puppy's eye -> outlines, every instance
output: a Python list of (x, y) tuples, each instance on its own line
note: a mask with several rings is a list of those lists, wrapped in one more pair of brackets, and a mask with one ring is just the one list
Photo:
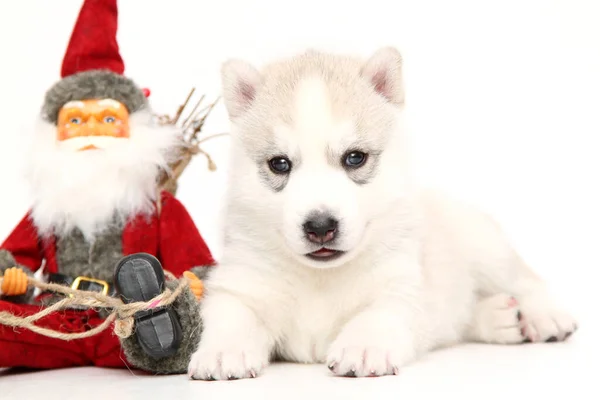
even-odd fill
[(354, 168), (358, 168), (362, 166), (366, 161), (368, 157), (366, 153), (359, 151), (349, 151), (343, 158), (343, 163), (345, 167)]
[(291, 162), (288, 158), (279, 156), (280, 157), (275, 157), (271, 159), (268, 163), (270, 168), (274, 173), (279, 174), (286, 174), (290, 172), (292, 166)]
[(82, 121), (81, 118), (75, 117), (73, 119), (72, 117), (69, 121), (70, 124), (74, 124), (76, 125), (81, 124)]
[(107, 123), (113, 123), (115, 122), (115, 118), (111, 116), (108, 116), (104, 118), (104, 122)]

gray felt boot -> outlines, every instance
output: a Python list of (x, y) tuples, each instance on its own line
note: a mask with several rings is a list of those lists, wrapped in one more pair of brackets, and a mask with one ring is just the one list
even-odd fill
[[(121, 341), (125, 355), (129, 363), (142, 370), (159, 374), (170, 374), (185, 373), (191, 357), (199, 341), (202, 329), (198, 301), (190, 289), (185, 289), (173, 304), (167, 307), (136, 313), (134, 330), (130, 337)], [(125, 302), (138, 301), (147, 301), (161, 293), (165, 287), (174, 290), (180, 282), (176, 281), (165, 281), (163, 271), (157, 259), (148, 254), (141, 253), (125, 257), (118, 265), (115, 271), (115, 283), (118, 293)]]
[[(138, 342), (134, 333), (128, 338), (121, 341), (125, 355), (129, 363), (142, 370), (159, 374), (173, 374), (186, 373), (191, 357), (199, 343), (202, 326), (198, 301), (192, 292), (187, 288), (172, 305), (174, 311), (178, 316), (181, 327), (182, 338), (177, 351), (174, 355), (159, 359), (155, 359), (146, 354)], [(175, 281), (169, 281), (165, 283), (169, 289), (174, 290), (179, 283)]]

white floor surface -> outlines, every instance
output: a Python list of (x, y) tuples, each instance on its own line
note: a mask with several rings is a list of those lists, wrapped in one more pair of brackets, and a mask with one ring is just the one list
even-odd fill
[(58, 400), (79, 399), (83, 400), (108, 399), (148, 400), (155, 399), (304, 399), (439, 399), (443, 396), (460, 399), (562, 399), (600, 399), (598, 380), (598, 326), (584, 324), (571, 341), (564, 343), (540, 344), (517, 346), (466, 345), (435, 352), (402, 370), (400, 375), (380, 378), (336, 378), (322, 365), (275, 364), (266, 369), (257, 379), (220, 382), (190, 381), (185, 375), (171, 376), (150, 376), (137, 371), (84, 368), (34, 372), (0, 370), (0, 400), (20, 400), (31, 399)]

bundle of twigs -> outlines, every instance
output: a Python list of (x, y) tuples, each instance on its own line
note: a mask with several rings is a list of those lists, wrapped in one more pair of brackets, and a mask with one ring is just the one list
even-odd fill
[[(159, 123), (165, 125), (172, 125), (181, 130), (181, 147), (178, 153), (177, 159), (169, 165), (169, 171), (163, 171), (159, 180), (159, 188), (175, 194), (177, 190), (178, 180), (195, 155), (201, 154), (206, 157), (208, 164), (208, 169), (212, 171), (216, 170), (216, 165), (208, 152), (201, 148), (201, 144), (216, 137), (225, 135), (226, 133), (215, 134), (202, 137), (202, 129), (208, 116), (218, 102), (219, 98), (210, 104), (200, 107), (205, 99), (205, 95), (201, 96), (188, 114), (187, 112), (188, 106), (196, 88), (192, 88), (185, 101), (178, 109), (174, 116), (162, 115), (158, 117)], [(186, 118), (182, 115), (186, 113)]]

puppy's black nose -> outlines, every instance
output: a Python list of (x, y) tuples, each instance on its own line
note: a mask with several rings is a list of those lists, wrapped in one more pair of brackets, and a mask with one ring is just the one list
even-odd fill
[(338, 226), (338, 221), (335, 219), (328, 213), (319, 212), (311, 214), (303, 225), (304, 232), (309, 241), (316, 243), (323, 244), (331, 241), (336, 237)]

